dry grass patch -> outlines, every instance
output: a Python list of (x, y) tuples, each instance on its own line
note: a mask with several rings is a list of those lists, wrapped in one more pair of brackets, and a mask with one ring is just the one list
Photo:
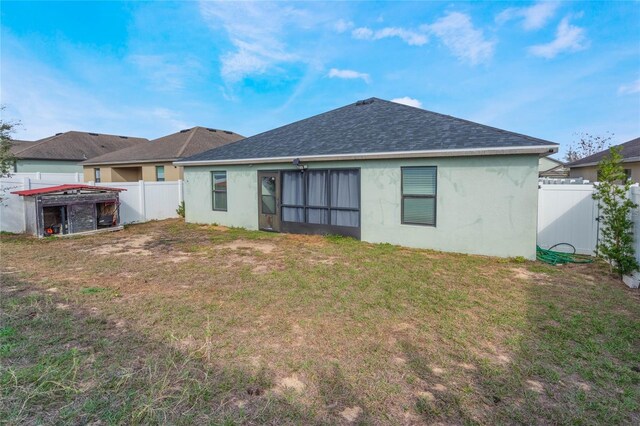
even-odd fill
[(621, 285), (598, 264), (554, 268), (537, 263), (405, 249), (386, 244), (366, 244), (346, 238), (272, 234), (169, 220), (127, 227), (124, 231), (77, 238), (42, 240), (21, 236), (1, 236), (2, 275), (0, 325), (0, 422), (19, 423), (153, 423), (274, 424), (589, 423), (632, 422), (638, 419), (640, 391), (640, 303), (635, 293)]

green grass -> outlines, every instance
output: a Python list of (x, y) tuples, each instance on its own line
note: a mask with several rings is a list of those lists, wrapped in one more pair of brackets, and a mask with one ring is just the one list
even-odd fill
[[(385, 244), (365, 244), (351, 238), (295, 236), (184, 224), (177, 220), (130, 226), (123, 232), (45, 242), (21, 236), (2, 236), (4, 269), (0, 315), (0, 423), (20, 424), (65, 423), (345, 424), (350, 415), (356, 424), (439, 423), (450, 424), (593, 424), (638, 423), (640, 407), (640, 305), (637, 292), (626, 289), (599, 264), (555, 267), (521, 259), (500, 259), (416, 250)], [(100, 255), (97, 249), (114, 245), (117, 254)], [(147, 234), (153, 237), (141, 245), (135, 242)]]

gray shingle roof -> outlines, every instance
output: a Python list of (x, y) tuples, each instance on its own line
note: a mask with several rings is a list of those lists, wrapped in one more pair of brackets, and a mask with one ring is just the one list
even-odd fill
[(96, 157), (100, 155), (147, 141), (147, 139), (134, 137), (100, 134), (75, 131), (70, 131), (33, 142), (30, 146), (15, 153), (15, 157), (19, 159), (66, 160), (73, 161), (80, 161)]
[(277, 157), (299, 157), (323, 155), (366, 154), (396, 152), (511, 147), (533, 147), (557, 145), (547, 141), (412, 107), (376, 98), (372, 98), (336, 109), (259, 134), (234, 143), (189, 157), (182, 161), (211, 161), (272, 158)]
[(229, 131), (200, 127), (195, 127), (140, 144), (93, 158), (83, 164), (110, 164), (152, 161), (172, 161), (193, 155), (240, 140), (244, 137)]
[(31, 146), (33, 146), (34, 142), (21, 140), (12, 139), (11, 141), (11, 145), (10, 152), (15, 155), (16, 154), (21, 151)]
[[(623, 161), (640, 161), (640, 137), (619, 145), (623, 159)], [(575, 168), (593, 165), (598, 163), (609, 154), (609, 149), (607, 149), (591, 155), (568, 164), (567, 166)]]

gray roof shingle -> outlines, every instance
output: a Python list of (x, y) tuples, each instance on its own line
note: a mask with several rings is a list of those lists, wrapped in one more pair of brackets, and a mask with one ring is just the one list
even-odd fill
[(160, 138), (93, 158), (83, 163), (89, 165), (101, 164), (128, 163), (151, 161), (172, 161), (197, 154), (207, 150), (240, 140), (244, 137), (229, 131), (207, 128), (198, 126), (168, 135)]
[(134, 137), (102, 134), (73, 131), (57, 134), (57, 135), (32, 142), (30, 146), (15, 152), (15, 157), (19, 159), (66, 160), (71, 161), (81, 161), (147, 141), (147, 139)]
[[(623, 161), (640, 161), (640, 137), (618, 145), (621, 150), (620, 152), (623, 158)], [(568, 167), (574, 167), (572, 168), (589, 166), (598, 163), (609, 154), (609, 149), (607, 149), (567, 164)]]
[(323, 155), (366, 154), (397, 152), (512, 147), (535, 147), (557, 145), (551, 142), (495, 128), (453, 117), (376, 98), (371, 98), (314, 116), (187, 158), (182, 161), (211, 161), (315, 156)]

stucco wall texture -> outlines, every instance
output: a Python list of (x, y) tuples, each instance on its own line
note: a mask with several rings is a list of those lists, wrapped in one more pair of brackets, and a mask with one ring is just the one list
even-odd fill
[[(534, 259), (536, 242), (538, 155), (510, 155), (503, 156), (463, 157), (324, 162), (308, 163), (308, 168), (359, 168), (361, 172), (361, 240), (374, 243), (389, 243), (412, 247), (445, 251), (506, 257), (517, 256)], [(257, 170), (290, 170), (295, 168), (290, 164), (258, 164), (226, 166), (191, 166), (184, 168), (186, 221), (196, 223), (213, 223), (250, 229), (258, 229)], [(409, 166), (437, 166), (437, 222), (435, 227), (401, 224), (401, 167)], [(227, 170), (228, 212), (212, 211), (211, 172), (215, 170)]]

